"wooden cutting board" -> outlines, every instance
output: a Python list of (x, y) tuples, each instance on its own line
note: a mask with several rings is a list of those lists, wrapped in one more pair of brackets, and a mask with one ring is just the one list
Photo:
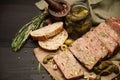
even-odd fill
[[(42, 49), (38, 48), (35, 48), (34, 51), (34, 53), (37, 59), (42, 65), (50, 74), (55, 80), (66, 80), (62, 74), (58, 69), (56, 70), (53, 69), (53, 63), (54, 62), (50, 61), (46, 64), (42, 64), (44, 63), (42, 62), (45, 56), (48, 55), (48, 54), (53, 56), (57, 54), (58, 52), (59, 51), (52, 52), (46, 51)], [(101, 80), (110, 80), (118, 75), (115, 74), (113, 73), (107, 76), (103, 76), (102, 75)], [(83, 70), (84, 70), (86, 75), (90, 75), (92, 73), (88, 72), (83, 66)], [(118, 61), (113, 61), (114, 64), (118, 65), (120, 71), (120, 66)], [(118, 53), (116, 53), (118, 54), (113, 57), (119, 57), (120, 59), (120, 52)]]

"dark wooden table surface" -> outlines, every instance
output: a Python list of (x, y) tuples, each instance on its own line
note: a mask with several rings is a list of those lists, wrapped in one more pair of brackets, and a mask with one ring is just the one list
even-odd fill
[(16, 53), (11, 50), (11, 42), (15, 35), (21, 27), (32, 19), (33, 17), (39, 15), (41, 11), (33, 4), (39, 0), (1, 0), (0, 3), (0, 80), (51, 80), (51, 78), (48, 74), (46, 70), (42, 67), (41, 73), (39, 74), (38, 75), (37, 70), (38, 62), (33, 53), (33, 48), (37, 47), (37, 45), (35, 45), (33, 41), (29, 40), (26, 43), (20, 51), (16, 52)]
[(39, 75), (37, 72), (37, 70), (38, 62), (36, 58), (33, 53), (33, 49), (38, 46), (39, 45), (36, 45), (34, 41), (28, 40), (25, 45), (24, 45), (20, 51), (16, 52), (16, 53), (11, 50), (11, 42), (15, 35), (22, 26), (28, 22), (35, 16), (37, 16), (41, 12), (34, 4), (39, 0), (1, 0), (0, 3), (0, 80), (51, 80), (53, 79), (49, 76), (47, 71), (42, 67), (41, 66), (41, 71)]

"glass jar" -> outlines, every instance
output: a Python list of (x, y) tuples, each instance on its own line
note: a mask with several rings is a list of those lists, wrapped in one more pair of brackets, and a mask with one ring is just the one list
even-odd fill
[(91, 19), (89, 11), (89, 9), (85, 3), (81, 2), (79, 3), (73, 4), (71, 7), (71, 9), (69, 13), (66, 17), (65, 23), (66, 25), (66, 29), (68, 32), (70, 37), (74, 39), (76, 39), (80, 37), (88, 31), (90, 30), (91, 24)]

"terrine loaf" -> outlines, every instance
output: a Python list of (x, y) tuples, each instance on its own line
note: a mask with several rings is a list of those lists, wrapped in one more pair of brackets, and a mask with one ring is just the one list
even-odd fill
[(81, 65), (80, 65), (69, 50), (64, 50), (66, 51), (59, 51), (59, 54), (55, 55), (54, 58), (53, 58), (58, 67), (63, 74), (66, 79), (70, 79), (81, 78), (82, 77), (84, 73), (83, 73)]
[(97, 38), (93, 33), (93, 31), (92, 33), (91, 31), (87, 33), (82, 37), (73, 42), (72, 46), (69, 47), (71, 51), (76, 58), (89, 70), (90, 70), (94, 67), (96, 63), (102, 59), (107, 55), (108, 51), (103, 45)]
[(109, 55), (113, 54), (114, 51), (118, 45), (118, 44), (108, 33), (105, 29), (107, 25), (104, 23), (100, 23), (93, 31), (94, 33), (97, 37), (104, 45), (109, 51)]
[(54, 23), (49, 25), (33, 31), (29, 34), (31, 35), (33, 39), (38, 40), (45, 40), (49, 39), (49, 38), (54, 36), (61, 32), (63, 29), (63, 22), (56, 22)]
[(57, 50), (65, 41), (68, 37), (68, 34), (66, 30), (64, 28), (64, 30), (55, 36), (50, 38), (47, 40), (42, 41), (38, 41), (39, 46), (44, 49), (47, 50)]

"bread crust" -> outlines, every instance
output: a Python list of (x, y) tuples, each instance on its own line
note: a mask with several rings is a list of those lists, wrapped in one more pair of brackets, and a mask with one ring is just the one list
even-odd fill
[(58, 34), (64, 29), (63, 26), (64, 25), (60, 25), (59, 27), (52, 32), (50, 32), (44, 35), (38, 36), (40, 35), (36, 36), (32, 34), (30, 34), (33, 39), (36, 40), (40, 40), (41, 41), (46, 40)]
[(56, 49), (51, 49), (45, 48), (39, 45), (41, 49), (43, 49), (47, 51), (54, 51), (59, 50), (59, 47), (54, 48)]

